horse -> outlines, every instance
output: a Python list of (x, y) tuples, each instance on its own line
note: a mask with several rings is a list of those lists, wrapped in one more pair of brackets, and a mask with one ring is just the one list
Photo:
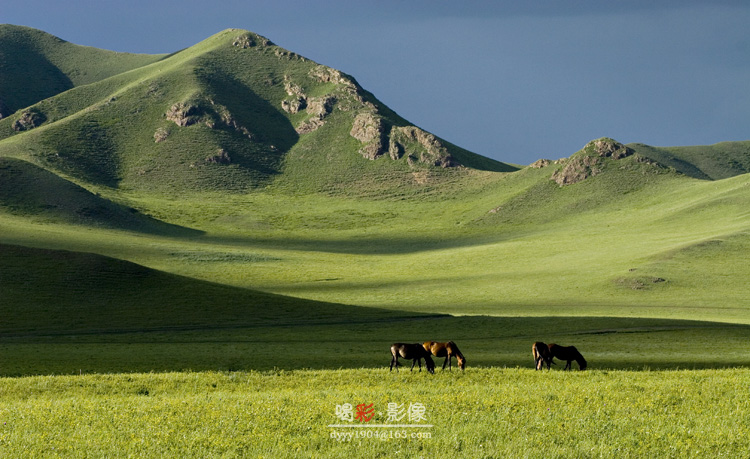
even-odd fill
[(398, 357), (413, 361), (410, 372), (412, 371), (415, 364), (419, 363), (419, 372), (422, 369), (421, 360), (424, 357), (427, 371), (434, 375), (435, 364), (429, 351), (425, 350), (423, 346), (418, 343), (411, 344), (395, 343), (391, 346), (391, 351), (392, 357), (390, 365), (390, 372), (395, 366), (398, 371), (399, 362), (398, 361)]
[(532, 347), (532, 353), (534, 358), (536, 370), (542, 370), (545, 363), (549, 371), (551, 364), (554, 364), (552, 355), (549, 348), (545, 343), (541, 342), (535, 342)]
[(423, 344), (424, 349), (436, 357), (446, 357), (442, 369), (444, 370), (447, 363), (449, 366), (449, 370), (452, 370), (452, 357), (455, 356), (457, 360), (460, 369), (464, 371), (465, 367), (466, 359), (453, 341), (441, 342), (428, 341)]
[(573, 346), (562, 346), (552, 343), (548, 347), (552, 357), (567, 361), (567, 363), (564, 370), (572, 369), (571, 364), (574, 359), (577, 362), (581, 371), (585, 370), (587, 366), (587, 362), (577, 349)]

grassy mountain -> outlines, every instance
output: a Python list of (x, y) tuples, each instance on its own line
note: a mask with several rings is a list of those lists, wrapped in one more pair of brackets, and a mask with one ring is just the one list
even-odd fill
[[(46, 42), (57, 40), (49, 35), (8, 27), (5, 35), (24, 35), (35, 49), (45, 49), (89, 77), (51, 87), (43, 100), (30, 89), (22, 102), (5, 103), (13, 110), (30, 101), (34, 103), (0, 121), (0, 155), (22, 156), (51, 170), (95, 186), (172, 191), (203, 190), (241, 191), (279, 181), (281, 186), (309, 190), (327, 189), (333, 184), (356, 181), (365, 176), (383, 177), (383, 171), (391, 172), (393, 186), (401, 186), (414, 173), (463, 166), (480, 169), (510, 171), (511, 166), (484, 158), (448, 143), (408, 123), (360, 87), (353, 78), (278, 47), (264, 37), (238, 29), (224, 31), (192, 47), (169, 56), (131, 57), (109, 75), (96, 68), (86, 66), (88, 48), (67, 59)], [(48, 73), (57, 73), (61, 81), (74, 72), (62, 65), (51, 65)], [(32, 60), (13, 76), (36, 71), (37, 61)], [(42, 53), (39, 61), (53, 61)], [(8, 89), (25, 93), (18, 85)]]
[(1, 24), (0, 29), (0, 96), (0, 118), (7, 116), (20, 109), (61, 93), (74, 87), (89, 84), (156, 61), (164, 57), (156, 55), (141, 55), (109, 51), (72, 44), (41, 31), (31, 28), (6, 24)]

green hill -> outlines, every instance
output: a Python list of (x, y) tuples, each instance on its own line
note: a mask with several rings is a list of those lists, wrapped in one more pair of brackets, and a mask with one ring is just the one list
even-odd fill
[(158, 234), (189, 235), (199, 235), (199, 232), (161, 222), (141, 213), (135, 209), (112, 202), (99, 196), (44, 169), (19, 159), (0, 157), (0, 211), (6, 211), (12, 214), (50, 222), (78, 224)]
[(156, 61), (164, 57), (156, 55), (141, 55), (109, 51), (72, 44), (44, 32), (31, 28), (0, 23), (0, 95), (0, 118), (6, 117), (14, 112), (77, 86), (86, 85)]
[(640, 154), (689, 176), (702, 179), (718, 180), (750, 172), (750, 141), (740, 141), (738, 142), (723, 142), (707, 146), (655, 147), (642, 144), (633, 144), (629, 145)]
[[(90, 77), (79, 84), (60, 84), (43, 96), (49, 97), (0, 120), (0, 155), (20, 156), (90, 185), (166, 191), (241, 191), (280, 182), (280, 186), (315, 191), (358, 180), (363, 176), (376, 176), (381, 184), (384, 170), (390, 171), (394, 188), (409, 182), (414, 172), (462, 167), (509, 172), (515, 168), (465, 151), (409, 124), (360, 87), (353, 78), (278, 47), (265, 38), (246, 31), (232, 29), (220, 33), (192, 47), (169, 56), (133, 57), (126, 63), (142, 65), (129, 72), (124, 64), (110, 77), (85, 66), (84, 50), (70, 57), (49, 52)], [(44, 48), (54, 37), (22, 30), (34, 48)], [(24, 61), (13, 75), (36, 72), (37, 60)], [(23, 100), (34, 103), (39, 99), (31, 88)], [(65, 65), (51, 66), (63, 79)]]

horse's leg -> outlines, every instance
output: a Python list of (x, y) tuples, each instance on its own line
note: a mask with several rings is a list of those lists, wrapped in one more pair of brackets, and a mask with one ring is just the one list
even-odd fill
[(443, 366), (442, 365), (442, 370), (444, 370), (447, 363), (448, 365), (450, 361), (450, 355), (446, 355)]
[(566, 370), (570, 370), (571, 368), (572, 361), (568, 360), (566, 365), (564, 369)]
[(540, 370), (541, 366), (540, 361), (541, 359), (539, 357), (535, 357), (535, 370)]
[(391, 372), (394, 367), (395, 366), (398, 372), (398, 360), (396, 355), (394, 354), (392, 357), (390, 365), (390, 370)]

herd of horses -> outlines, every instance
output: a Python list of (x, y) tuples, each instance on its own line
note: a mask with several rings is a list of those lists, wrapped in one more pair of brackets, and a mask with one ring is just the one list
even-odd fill
[[(422, 344), (416, 343), (412, 344), (400, 343), (394, 343), (391, 347), (391, 355), (390, 372), (394, 368), (398, 369), (399, 364), (398, 359), (412, 360), (411, 370), (418, 364), (420, 372), (422, 367), (421, 361), (424, 359), (427, 371), (434, 374), (435, 366), (432, 356), (445, 358), (442, 368), (445, 369), (446, 365), (452, 370), (452, 358), (456, 357), (460, 370), (465, 370), (466, 360), (456, 344), (452, 341), (444, 342), (427, 341)], [(545, 364), (549, 370), (552, 364), (557, 364), (552, 360), (556, 358), (567, 363), (563, 370), (572, 369), (572, 362), (575, 361), (578, 365), (580, 370), (586, 370), (587, 362), (575, 346), (563, 346), (553, 343), (548, 345), (542, 342), (536, 342), (531, 346), (536, 370), (542, 370)]]

